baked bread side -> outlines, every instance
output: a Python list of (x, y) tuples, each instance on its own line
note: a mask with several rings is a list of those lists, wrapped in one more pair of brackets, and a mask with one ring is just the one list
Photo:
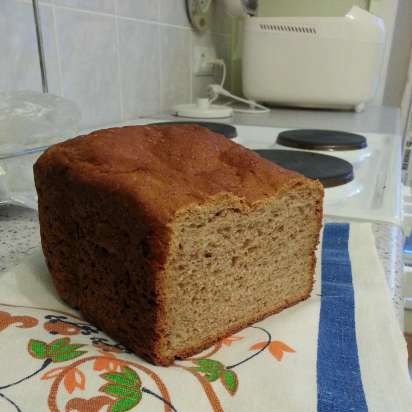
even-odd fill
[(254, 153), (202, 128), (160, 126), (108, 129), (55, 146), (45, 153), (35, 165), (35, 179), (38, 192), (42, 244), (47, 263), (60, 296), (73, 307), (79, 308), (85, 317), (138, 354), (156, 363), (166, 365), (172, 363), (174, 359), (191, 355), (251, 323), (308, 297), (312, 288), (316, 249), (321, 223), (323, 190), (321, 184), (274, 166)]
[(137, 206), (122, 192), (114, 192), (91, 182), (86, 183), (73, 178), (64, 168), (55, 164), (48, 166), (44, 165), (37, 167), (36, 182), (39, 200), (39, 217), (43, 252), (56, 289), (62, 299), (71, 306), (80, 310), (87, 320), (146, 358), (151, 358), (154, 348), (155, 327), (158, 323), (156, 279), (162, 269), (167, 247), (159, 243), (168, 241), (167, 231), (146, 219), (140, 212)]

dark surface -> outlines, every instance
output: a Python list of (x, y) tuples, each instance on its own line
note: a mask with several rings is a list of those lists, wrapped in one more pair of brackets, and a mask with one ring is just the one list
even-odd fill
[(192, 121), (177, 121), (175, 122), (166, 122), (152, 123), (149, 125), (198, 125), (207, 128), (213, 132), (218, 133), (223, 135), (227, 138), (232, 139), (237, 137), (237, 131), (235, 127), (231, 125), (227, 124), (211, 122), (206, 122), (198, 121), (200, 122)]
[(330, 130), (304, 129), (298, 129), (294, 130), (288, 130), (280, 133), (277, 139), (277, 143), (284, 146), (303, 149), (332, 151), (349, 150), (358, 150), (367, 147), (367, 142), (365, 137), (357, 134)]
[(337, 157), (314, 153), (288, 150), (254, 150), (262, 157), (284, 168), (298, 172), (309, 178), (318, 179), (326, 188), (338, 186), (352, 181), (354, 177), (352, 165), (348, 162)]

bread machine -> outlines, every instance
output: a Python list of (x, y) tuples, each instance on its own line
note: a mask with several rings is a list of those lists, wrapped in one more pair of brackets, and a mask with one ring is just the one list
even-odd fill
[[(248, 99), (264, 103), (303, 107), (362, 110), (365, 104), (374, 97), (378, 84), (384, 49), (385, 35), (383, 20), (358, 7), (354, 6), (344, 17), (253, 17), (245, 13), (243, 32), (242, 73), (243, 93)], [(224, 0), (230, 4), (234, 1)]]

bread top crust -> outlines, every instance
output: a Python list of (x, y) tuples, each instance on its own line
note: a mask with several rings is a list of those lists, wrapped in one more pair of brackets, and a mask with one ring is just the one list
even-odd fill
[(280, 194), (289, 187), (296, 184), (313, 185), (314, 190), (323, 191), (320, 183), (306, 178), (301, 175), (284, 169), (262, 158), (255, 153), (205, 128), (193, 125), (167, 126), (130, 126), (100, 130), (53, 146), (40, 157), (34, 169), (52, 170), (56, 167), (62, 170), (72, 178), (112, 192), (127, 194), (129, 200), (137, 203), (144, 212), (160, 222), (172, 221), (177, 212), (190, 206), (202, 204), (214, 197), (225, 195), (242, 199), (249, 205)]

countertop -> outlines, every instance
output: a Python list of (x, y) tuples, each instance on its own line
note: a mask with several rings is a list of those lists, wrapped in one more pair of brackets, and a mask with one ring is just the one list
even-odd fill
[(270, 113), (256, 115), (248, 114), (235, 114), (232, 122), (238, 124), (268, 126), (283, 128), (323, 128), (353, 132), (388, 134), (400, 134), (400, 113), (399, 108), (392, 107), (372, 106), (367, 106), (363, 112), (359, 113), (343, 111), (319, 110), (311, 110), (307, 109), (303, 110), (283, 109), (272, 109)]
[[(284, 128), (323, 128), (339, 130), (350, 132), (377, 133), (382, 134), (400, 134), (400, 109), (396, 107), (386, 106), (366, 106), (365, 111), (358, 113), (347, 111), (318, 110), (302, 109), (272, 108), (269, 113), (257, 114), (253, 114), (235, 113), (232, 118), (216, 119), (209, 119), (217, 122), (244, 125), (251, 125)], [(161, 114), (152, 117), (162, 119), (167, 118), (171, 120), (181, 121), (186, 120), (169, 114)], [(205, 121), (207, 119), (185, 119), (188, 120), (201, 120)]]
[[(399, 109), (390, 107), (378, 107), (368, 106), (363, 113), (310, 110), (274, 109), (269, 114), (259, 115), (236, 114), (230, 123), (249, 125), (280, 127), (330, 128), (348, 131), (354, 131), (368, 133), (399, 134)], [(13, 206), (2, 206), (0, 210), (0, 272), (9, 268), (40, 245), (39, 231), (36, 211)], [(388, 286), (398, 320), (403, 328), (403, 299), (402, 295), (403, 279), (402, 245), (404, 240), (401, 228), (391, 224), (381, 223), (373, 223), (373, 229), (378, 253), (385, 271)], [(335, 221), (333, 218), (326, 221)], [(165, 115), (157, 117), (165, 118)]]

